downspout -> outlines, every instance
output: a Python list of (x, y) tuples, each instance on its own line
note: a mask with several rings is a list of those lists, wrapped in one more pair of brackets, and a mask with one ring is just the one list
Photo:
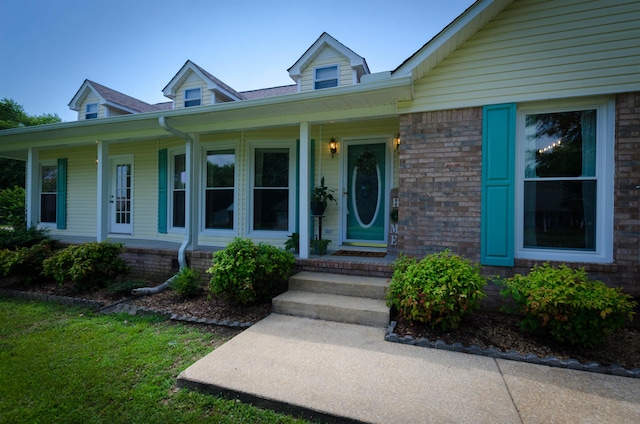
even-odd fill
[[(131, 290), (133, 295), (150, 295), (159, 293), (169, 288), (170, 284), (178, 275), (174, 275), (158, 286), (154, 287), (148, 287), (135, 289)], [(186, 258), (186, 249), (191, 243), (192, 238), (191, 231), (187, 228), (185, 239), (181, 245), (178, 252), (178, 260), (181, 270), (187, 267)], [(159, 124), (162, 129), (180, 138), (183, 138), (186, 142), (193, 143), (193, 141), (189, 135), (178, 130), (170, 126), (167, 122), (164, 116), (159, 116)]]

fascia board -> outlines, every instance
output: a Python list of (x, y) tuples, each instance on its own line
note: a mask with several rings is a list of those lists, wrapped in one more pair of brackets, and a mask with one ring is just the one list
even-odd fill
[(70, 109), (75, 111), (79, 111), (79, 104), (87, 95), (87, 90), (93, 92), (98, 98), (100, 104), (107, 104), (106, 100), (100, 95), (96, 89), (92, 86), (88, 80), (85, 81), (71, 101), (68, 105)]
[[(413, 55), (392, 72), (392, 78), (402, 78), (410, 75), (416, 80), (423, 76), (415, 73), (420, 64), (430, 59), (431, 56), (437, 55), (440, 50), (447, 47), (447, 45), (454, 42), (459, 34), (463, 32), (468, 26), (477, 25), (477, 21), (482, 18), (483, 12), (488, 11), (491, 19), (496, 16), (510, 4), (516, 0), (478, 0)], [(445, 56), (442, 56), (439, 61), (444, 60)], [(454, 51), (457, 46), (450, 51)]]

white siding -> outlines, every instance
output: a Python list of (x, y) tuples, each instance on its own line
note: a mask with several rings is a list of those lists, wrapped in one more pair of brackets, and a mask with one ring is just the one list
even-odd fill
[(339, 66), (339, 86), (349, 85), (353, 85), (353, 73), (348, 59), (342, 55), (336, 50), (326, 45), (319, 53), (303, 70), (300, 78), (301, 84), (301, 91), (309, 91), (314, 89), (314, 69), (318, 67), (337, 65)]
[(640, 5), (639, 1), (601, 0), (587, 2), (580, 0), (522, 0), (514, 3), (444, 61), (415, 83), (415, 101), (400, 103), (401, 113), (426, 110), (435, 110), (506, 102), (535, 100), (640, 90)]

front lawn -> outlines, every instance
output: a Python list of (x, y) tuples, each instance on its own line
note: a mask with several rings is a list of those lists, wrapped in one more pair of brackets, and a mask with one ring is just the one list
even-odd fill
[(175, 389), (175, 379), (180, 372), (224, 342), (224, 337), (206, 330), (165, 322), (153, 317), (134, 317), (127, 315), (101, 315), (82, 309), (76, 309), (47, 303), (0, 299), (0, 422), (23, 423), (43, 422), (50, 423), (192, 423), (300, 423), (305, 422), (240, 403), (190, 391)]

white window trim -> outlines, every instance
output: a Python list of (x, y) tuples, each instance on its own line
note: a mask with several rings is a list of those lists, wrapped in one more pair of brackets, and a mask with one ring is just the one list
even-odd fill
[[(43, 177), (42, 170), (43, 166), (50, 166), (57, 167), (57, 160), (46, 160), (38, 162), (38, 207), (37, 211), (38, 223), (38, 228), (57, 229), (57, 220), (53, 222), (41, 222), (42, 210), (42, 181)], [(55, 194), (58, 195), (57, 190), (56, 190)], [(56, 215), (57, 217), (57, 210)]]
[[(613, 263), (614, 167), (615, 121), (615, 99), (605, 98), (599, 98), (535, 103), (518, 105), (517, 116), (515, 180), (515, 257), (525, 259), (572, 262), (599, 263)], [(577, 110), (580, 109), (597, 109), (596, 171), (597, 185), (596, 228), (596, 246), (595, 251), (574, 251), (566, 249), (525, 248), (523, 244), (524, 206), (524, 157), (525, 115), (535, 113), (551, 113)]]
[[(97, 102), (93, 102), (91, 103), (87, 103), (85, 106), (85, 120), (90, 119), (97, 119), (99, 115), (99, 105)], [(91, 112), (96, 114), (95, 118), (89, 118), (87, 117), (89, 114), (88, 110), (90, 106), (93, 106), (94, 104), (96, 108), (96, 112)]]
[[(319, 90), (327, 88), (334, 88), (340, 86), (340, 64), (329, 64), (331, 65), (326, 65), (314, 67), (313, 72), (313, 90)], [(336, 69), (336, 86), (334, 87), (316, 88), (316, 83), (327, 81), (335, 79), (333, 78), (317, 79), (316, 77), (318, 69), (319, 70), (333, 67), (337, 68)]]
[[(202, 106), (203, 104), (202, 88), (200, 87), (193, 87), (189, 88), (185, 88), (183, 93), (184, 97), (184, 99), (183, 106), (186, 108), (191, 107)], [(198, 98), (187, 99), (187, 92), (192, 91), (194, 91), (197, 90), (199, 94)], [(194, 101), (199, 99), (200, 103), (199, 105), (195, 105), (189, 106), (186, 105), (187, 101)]]
[[(296, 167), (297, 145), (294, 140), (287, 141), (283, 140), (248, 140), (248, 171), (247, 179), (248, 183), (247, 194), (247, 231), (249, 237), (267, 239), (273, 239), (287, 236), (295, 231), (295, 225), (297, 213), (295, 201), (297, 192), (296, 179)], [(253, 230), (254, 214), (254, 201), (253, 194), (255, 186), (255, 150), (263, 148), (289, 148), (289, 209), (288, 213), (289, 219), (287, 230), (283, 231), (257, 230)]]
[[(175, 156), (183, 154), (186, 154), (185, 148), (176, 148), (168, 150), (169, 166), (169, 171), (167, 177), (168, 178), (169, 196), (167, 196), (168, 207), (167, 208), (167, 228), (168, 232), (175, 233), (185, 234), (185, 227), (173, 227), (173, 215), (174, 211), (173, 202), (173, 179), (175, 168)], [(185, 203), (186, 201), (186, 186), (185, 189)]]
[[(233, 141), (227, 142), (220, 142), (205, 144), (202, 145), (202, 158), (201, 167), (202, 189), (200, 195), (200, 202), (199, 223), (200, 233), (204, 236), (219, 236), (234, 237), (238, 235), (238, 227), (239, 223), (238, 219), (239, 201), (239, 155), (238, 142)], [(206, 217), (206, 202), (207, 180), (207, 151), (222, 151), (224, 150), (233, 150), (235, 155), (236, 162), (234, 168), (234, 194), (233, 229), (214, 229), (205, 227)]]

